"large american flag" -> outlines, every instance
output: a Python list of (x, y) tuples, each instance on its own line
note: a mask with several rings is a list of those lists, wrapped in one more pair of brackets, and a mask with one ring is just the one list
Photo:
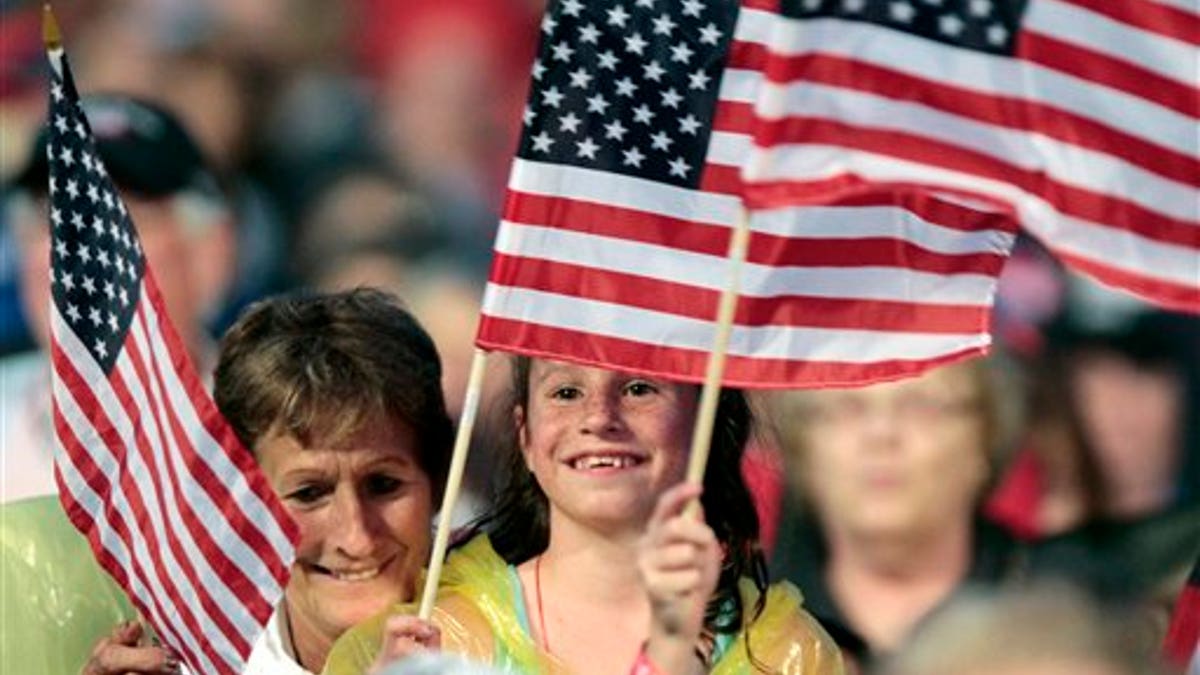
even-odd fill
[[(760, 93), (777, 6), (769, 0), (723, 1), (677, 0), (552, 1), (542, 25), (542, 41), (525, 116), (525, 128), (510, 179), (477, 341), (484, 347), (701, 380), (714, 339), (717, 299), (728, 281), (727, 249), (742, 207), (741, 177), (751, 153), (754, 104)], [(1016, 229), (1010, 208), (981, 200), (871, 197), (842, 201), (840, 208), (774, 209), (751, 215), (752, 235), (730, 342), (725, 383), (751, 387), (852, 384), (899, 377), (983, 351), (987, 347), (990, 304), (998, 274), (1013, 243)]]
[(297, 532), (250, 456), (212, 403), (168, 317), (131, 220), (95, 149), (62, 49), (52, 46), (48, 157), (51, 231), (53, 408), (56, 448), (56, 475), (61, 500), (72, 522), (88, 539), (100, 563), (116, 579), (165, 643), (176, 650), (195, 673), (241, 673), (248, 653), (280, 598), (292, 559)]
[(746, 197), (751, 209), (770, 209), (857, 199), (985, 199), (1010, 208), (1015, 218), (1067, 264), (1111, 286), (1120, 287), (1166, 307), (1200, 313), (1200, 5), (1190, 0), (785, 0), (761, 60), (769, 81), (759, 94), (755, 117), (745, 127), (756, 139), (752, 163), (763, 170), (747, 178)]

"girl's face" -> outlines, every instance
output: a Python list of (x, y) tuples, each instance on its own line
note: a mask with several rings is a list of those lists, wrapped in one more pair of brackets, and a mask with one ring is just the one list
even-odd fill
[(417, 463), (414, 432), (404, 424), (373, 424), (334, 447), (318, 442), (306, 447), (291, 435), (270, 434), (260, 439), (254, 446), (265, 474), (299, 528), (301, 537), (286, 594), (292, 629), (296, 635), (318, 634), (329, 639), (395, 603), (410, 601), (415, 594), (415, 582), (430, 553), (432, 498), (430, 479)]
[(528, 407), (516, 411), (520, 442), (525, 461), (550, 501), (551, 519), (567, 518), (592, 528), (607, 531), (629, 529), (640, 532), (661, 492), (683, 480), (699, 394), (694, 386), (649, 377), (551, 361), (534, 360), (530, 369)]

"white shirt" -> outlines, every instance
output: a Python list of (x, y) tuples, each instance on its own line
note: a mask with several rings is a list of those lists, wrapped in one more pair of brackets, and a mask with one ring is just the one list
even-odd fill
[(254, 645), (242, 675), (315, 675), (301, 667), (291, 653), (286, 623), (283, 619), (283, 614), (278, 607), (270, 618), (264, 631)]

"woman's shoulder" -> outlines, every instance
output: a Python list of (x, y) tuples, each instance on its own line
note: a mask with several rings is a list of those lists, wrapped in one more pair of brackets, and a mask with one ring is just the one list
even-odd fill
[(732, 646), (711, 672), (718, 675), (730, 675), (737, 673), (756, 672), (766, 667), (767, 671), (795, 675), (840, 675), (844, 672), (841, 655), (837, 645), (811, 614), (803, 608), (803, 597), (799, 589), (789, 582), (777, 582), (767, 587), (761, 613), (754, 615), (760, 599), (760, 594), (751, 581), (744, 578), (741, 587), (744, 610), (748, 626), (739, 632)]

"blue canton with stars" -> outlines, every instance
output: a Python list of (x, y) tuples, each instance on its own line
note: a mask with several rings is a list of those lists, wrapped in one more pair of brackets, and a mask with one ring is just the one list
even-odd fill
[(543, 20), (540, 53), (533, 67), (533, 87), (524, 114), (524, 130), (517, 155), (525, 159), (609, 171), (695, 189), (702, 173), (724, 63), (738, 11), (737, 3), (727, 0), (562, 0), (551, 3)]
[(82, 112), (67, 62), (62, 58), (62, 78), (53, 73), (47, 150), (50, 170), (49, 199), (51, 238), (51, 290), (56, 309), (106, 374), (111, 373), (138, 304), (140, 283), (144, 270), (144, 258), (128, 213), (96, 152), (90, 129)]
[(807, 18), (834, 17), (845, 20), (861, 21), (899, 30), (935, 41), (977, 51), (1002, 55), (1012, 55), (1015, 48), (1017, 30), (1028, 0), (781, 0), (781, 11), (785, 16), (802, 19)]

